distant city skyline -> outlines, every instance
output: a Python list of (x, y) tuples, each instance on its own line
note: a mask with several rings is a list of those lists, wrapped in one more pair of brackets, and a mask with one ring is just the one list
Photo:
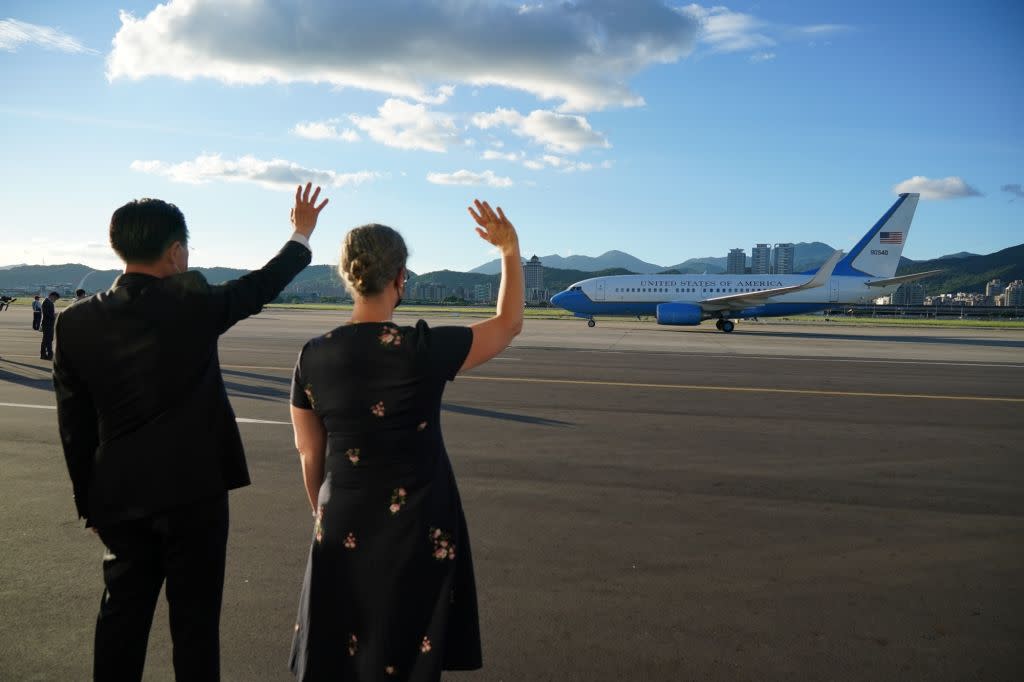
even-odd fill
[(343, 233), (355, 225), (378, 221), (397, 227), (408, 240), (413, 271), (468, 270), (496, 256), (475, 234), (465, 208), (475, 196), (505, 207), (528, 253), (571, 255), (623, 250), (646, 262), (678, 262), (764, 243), (821, 241), (848, 250), (903, 190), (923, 194), (904, 255), (920, 261), (962, 250), (987, 254), (1020, 243), (1024, 225), (1024, 147), (1017, 118), (1024, 107), (1021, 3), (979, 2), (961, 12), (941, 12), (922, 0), (893, 3), (680, 4), (656, 1), (555, 3), (422, 1), (414, 14), (397, 0), (344, 4), (322, 0), (234, 3), (223, 21), (224, 4), (210, 0), (50, 2), (9, 1), (0, 13), (0, 127), (3, 131), (1, 224), (6, 238), (2, 265), (79, 262), (101, 269), (119, 267), (105, 236), (111, 211), (132, 198), (155, 195), (181, 206), (190, 226), (193, 265), (253, 268), (265, 262), (288, 236), (289, 191), (298, 181), (318, 181), (332, 200), (312, 241), (315, 263), (334, 263)]

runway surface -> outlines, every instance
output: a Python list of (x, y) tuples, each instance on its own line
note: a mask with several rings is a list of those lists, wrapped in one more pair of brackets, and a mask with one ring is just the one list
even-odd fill
[[(526, 330), (503, 356), (454, 382), (446, 392), (443, 428), (468, 515), (480, 598), (485, 669), (445, 676), (452, 680), (1017, 680), (1024, 661), (1024, 332), (741, 323), (735, 333), (624, 322), (527, 321)], [(101, 593), (101, 544), (76, 521), (59, 444), (47, 363), (38, 360), (38, 336), (18, 310), (0, 314), (0, 680), (83, 680), (89, 677), (93, 625)], [(288, 421), (287, 394), (293, 362), (303, 341), (340, 323), (344, 313), (269, 311), (229, 331), (220, 344), (224, 373), (245, 441), (254, 485), (231, 494), (232, 520), (222, 626), (224, 680), (288, 680), (286, 662), (312, 525)], [(165, 607), (161, 603), (151, 638), (146, 680), (173, 680)], [(431, 324), (463, 324), (471, 320), (434, 317)], [(415, 320), (404, 310), (399, 324)]]

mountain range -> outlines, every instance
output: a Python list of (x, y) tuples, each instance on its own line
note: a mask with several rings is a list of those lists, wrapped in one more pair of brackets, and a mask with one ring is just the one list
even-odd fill
[[(83, 288), (90, 292), (109, 289), (122, 270), (96, 270), (84, 264), (63, 264), (45, 266), (31, 265), (0, 267), (0, 290), (66, 289)], [(311, 286), (320, 287), (342, 287), (334, 266), (326, 265), (311, 265), (298, 274), (286, 288), (286, 292), (302, 290)], [(246, 275), (250, 270), (224, 267), (198, 268), (191, 268), (201, 273), (212, 284), (218, 284)]]
[[(1024, 243), (986, 256), (962, 252), (924, 261), (915, 261), (903, 258), (897, 271), (899, 275), (938, 269), (944, 273), (922, 281), (928, 293), (983, 292), (987, 281), (999, 278), (1005, 283), (1024, 278)], [(610, 251), (600, 256), (544, 257), (544, 285), (550, 291), (559, 291), (578, 281), (591, 277), (624, 274), (650, 274), (675, 270), (682, 274), (721, 273), (725, 268), (725, 257), (694, 258), (672, 266), (661, 266), (645, 262), (621, 251)], [(79, 286), (91, 292), (109, 288), (119, 274), (119, 270), (97, 271), (81, 263), (47, 266), (16, 266), (0, 267), (0, 291), (20, 290), (25, 291), (60, 287), (73, 289)], [(442, 284), (450, 290), (460, 286), (469, 291), (477, 284), (491, 283), (496, 292), (500, 277), (500, 260), (482, 265), (468, 273), (444, 270), (417, 275), (410, 272), (410, 287), (423, 283)], [(304, 269), (285, 289), (285, 294), (318, 294), (322, 296), (343, 296), (344, 290), (334, 265), (313, 265)], [(802, 271), (818, 267), (834, 250), (827, 244), (813, 242), (796, 245), (795, 270)], [(196, 268), (214, 285), (247, 274), (244, 269), (216, 267), (212, 268)]]

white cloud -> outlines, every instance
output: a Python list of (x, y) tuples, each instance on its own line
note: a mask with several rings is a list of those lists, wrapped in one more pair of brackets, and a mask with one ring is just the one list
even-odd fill
[(978, 196), (982, 196), (981, 192), (968, 184), (961, 177), (951, 176), (940, 179), (932, 179), (922, 176), (915, 176), (896, 184), (893, 188), (893, 193), (919, 193), (922, 199), (931, 200), (940, 200)]
[(520, 160), (523, 156), (522, 152), (501, 152), (493, 149), (489, 149), (484, 151), (481, 157), (484, 160), (503, 160), (513, 162)]
[(23, 22), (12, 18), (0, 20), (0, 50), (12, 52), (26, 44), (69, 53), (81, 53), (96, 54), (96, 51), (86, 47), (73, 37), (55, 28)]
[(507, 127), (517, 135), (525, 137), (545, 146), (550, 150), (561, 153), (577, 153), (588, 147), (602, 147), (606, 148), (611, 146), (603, 134), (592, 129), (588, 121), (582, 116), (564, 114), (545, 110), (535, 110), (525, 117), (514, 109), (497, 108), (494, 112), (475, 114), (471, 120), (472, 124), (482, 129), (489, 129), (497, 127)]
[(747, 13), (737, 12), (723, 6), (704, 7), (695, 3), (677, 9), (680, 13), (696, 21), (700, 27), (697, 39), (699, 44), (705, 45), (713, 52), (734, 52), (759, 51), (750, 61), (756, 62), (765, 61), (775, 56), (768, 48), (774, 47), (782, 40), (790, 40), (810, 36), (821, 36), (848, 30), (848, 26), (837, 24), (825, 24), (801, 26), (790, 26), (766, 21)]
[(337, 140), (349, 142), (359, 141), (360, 137), (356, 131), (348, 128), (339, 131), (337, 125), (341, 120), (336, 118), (317, 122), (301, 122), (292, 129), (292, 133), (300, 137), (315, 140)]
[(450, 144), (459, 142), (458, 133), (452, 117), (446, 114), (429, 111), (424, 104), (414, 104), (398, 99), (388, 99), (378, 110), (378, 117), (370, 117), (353, 115), (349, 117), (353, 124), (365, 132), (376, 141), (395, 148), (444, 152)]
[(708, 44), (714, 51), (731, 52), (766, 48), (774, 46), (776, 41), (764, 33), (765, 23), (751, 15), (733, 11), (723, 6), (705, 7), (695, 4), (691, 4), (680, 9), (680, 12), (698, 21), (701, 26), (698, 39), (702, 43)]
[(580, 162), (553, 155), (544, 155), (538, 160), (524, 162), (524, 165), (534, 170), (539, 170), (547, 166), (564, 173), (581, 172), (591, 171), (597, 168), (608, 169), (612, 168), (612, 162), (608, 160), (603, 161), (599, 164), (595, 164), (588, 162)]
[(477, 173), (463, 169), (452, 173), (444, 173), (432, 172), (427, 174), (427, 180), (433, 184), (448, 185), (484, 185), (492, 187), (509, 187), (514, 184), (511, 178), (498, 176), (491, 170), (486, 170), (481, 173)]
[(776, 54), (773, 52), (759, 52), (754, 54), (750, 56), (750, 61), (754, 63), (760, 63), (776, 59)]
[(454, 84), (503, 87), (528, 92), (542, 99), (559, 101), (563, 110), (588, 111), (611, 106), (638, 106), (644, 100), (630, 89), (628, 79), (652, 65), (676, 62), (694, 49), (699, 21), (688, 13), (675, 11), (659, 0), (548, 2), (525, 6), (494, 0), (378, 0), (373, 3), (340, 3), (333, 0), (305, 0), (297, 10), (296, 3), (247, 0), (168, 0), (140, 19), (125, 11), (106, 64), (109, 79), (166, 76), (187, 80), (202, 77), (243, 84), (309, 82), (370, 90), (427, 103), (439, 103), (452, 94)]
[(201, 184), (214, 180), (233, 182), (251, 182), (270, 189), (293, 191), (297, 185), (309, 182), (322, 186), (341, 187), (360, 184), (380, 178), (382, 174), (371, 171), (360, 171), (352, 173), (339, 173), (332, 170), (321, 170), (305, 168), (293, 162), (281, 159), (263, 160), (248, 155), (235, 160), (226, 160), (216, 154), (204, 154), (194, 160), (173, 164), (156, 160), (136, 160), (131, 163), (130, 168), (138, 172), (163, 176), (175, 182)]

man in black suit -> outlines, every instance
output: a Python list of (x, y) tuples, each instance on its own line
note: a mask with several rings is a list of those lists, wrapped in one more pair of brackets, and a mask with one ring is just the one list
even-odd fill
[(176, 679), (196, 682), (219, 679), (219, 627), (228, 525), (227, 491), (250, 484), (240, 435), (219, 367), (217, 338), (240, 320), (259, 312), (312, 260), (308, 239), (327, 200), (316, 206), (319, 188), (311, 196), (309, 184), (298, 189), (292, 214), (294, 234), (277, 255), (262, 268), (224, 285), (210, 286), (198, 272), (188, 272), (188, 233), (183, 215), (174, 205), (151, 199), (133, 201), (114, 212), (110, 225), (110, 244), (127, 265), (111, 289), (70, 306), (59, 317), (54, 375), (60, 432), (78, 513), (106, 544), (103, 566), (105, 589), (97, 621), (94, 658), (95, 680), (141, 680), (155, 603), (165, 579)]
[(43, 336), (40, 349), (40, 359), (47, 360), (53, 360), (53, 350), (52, 345), (54, 337), (56, 316), (55, 305), (55, 301), (60, 298), (60, 294), (53, 290), (43, 301), (41, 307), (41, 315), (40, 326)]

